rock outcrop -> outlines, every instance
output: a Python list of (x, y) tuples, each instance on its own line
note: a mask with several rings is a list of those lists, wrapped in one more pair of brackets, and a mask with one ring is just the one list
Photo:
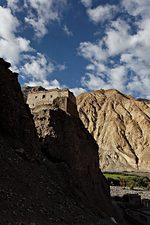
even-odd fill
[(32, 116), (29, 109), (28, 105), (24, 103), (24, 99), (21, 90), (21, 89), (17, 79), (18, 75), (19, 74), (13, 73), (9, 70), (10, 64), (6, 62), (2, 59), (0, 59), (0, 134), (5, 137), (6, 136), (12, 143), (14, 149), (19, 152), (24, 152), (26, 158), (34, 159), (38, 159), (40, 153), (38, 145), (38, 139), (37, 135)]
[(97, 142), (99, 146), (100, 151), (99, 152), (100, 166), (102, 170), (107, 171), (150, 171), (150, 106), (149, 101), (137, 100), (130, 96), (125, 95), (116, 90), (100, 90), (94, 92), (81, 94), (77, 98), (77, 105), (80, 117), (85, 126), (93, 136)]
[(44, 109), (38, 107), (38, 112), (36, 108), (32, 112), (34, 116), (35, 125), (37, 129), (38, 134), (43, 146), (43, 153), (49, 158), (57, 162), (63, 162), (67, 164), (69, 169), (71, 180), (70, 179), (72, 189), (74, 190), (76, 194), (85, 204), (91, 208), (96, 212), (102, 216), (107, 217), (112, 215), (112, 207), (110, 198), (109, 189), (108, 185), (104, 177), (99, 169), (98, 154), (98, 147), (96, 143), (93, 138), (85, 128), (83, 124), (80, 119), (72, 116), (59, 109), (54, 110)]
[[(17, 75), (13, 73), (9, 70), (9, 64), (0, 59), (0, 104), (1, 108), (0, 113), (0, 203), (0, 224), (4, 225), (8, 225), (22, 224), (27, 225), (31, 224), (40, 225), (66, 225), (70, 224), (75, 225), (84, 224), (88, 225), (105, 223), (114, 224), (110, 219), (113, 214), (108, 187), (104, 178), (98, 168), (97, 146), (92, 137), (84, 128), (81, 122), (76, 119), (74, 121), (70, 116), (63, 112), (48, 111), (40, 112), (36, 117), (36, 124), (40, 124), (38, 130), (42, 144), (42, 152), (29, 108), (24, 102), (20, 87), (17, 80)], [(73, 132), (71, 134), (69, 128)], [(48, 121), (48, 124), (43, 121)]]

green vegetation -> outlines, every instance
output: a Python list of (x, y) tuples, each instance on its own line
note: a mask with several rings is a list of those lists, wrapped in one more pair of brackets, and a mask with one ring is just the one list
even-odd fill
[(104, 173), (104, 175), (108, 181), (110, 185), (115, 186), (131, 187), (129, 188), (131, 189), (135, 189), (133, 188), (138, 187), (147, 188), (148, 189), (150, 185), (150, 180), (149, 178), (136, 175), (132, 175), (120, 173), (106, 173), (108, 172)]

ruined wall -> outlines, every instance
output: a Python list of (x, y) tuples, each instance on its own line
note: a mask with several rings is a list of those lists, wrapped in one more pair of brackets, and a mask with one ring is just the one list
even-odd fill
[(70, 113), (72, 115), (77, 117), (78, 116), (76, 102), (75, 96), (67, 89), (63, 89), (63, 90), (57, 88), (55, 89), (54, 89), (46, 91), (41, 91), (35, 92), (37, 91), (30, 91), (32, 92), (28, 93), (27, 102), (28, 103), (30, 108), (33, 111), (36, 107), (36, 111), (38, 107), (43, 108), (43, 109), (48, 107), (50, 109), (59, 108), (66, 112)]

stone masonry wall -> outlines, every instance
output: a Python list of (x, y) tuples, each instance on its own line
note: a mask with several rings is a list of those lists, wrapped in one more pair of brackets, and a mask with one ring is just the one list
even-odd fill
[(59, 108), (68, 113), (76, 117), (78, 116), (76, 102), (75, 96), (67, 89), (62, 89), (55, 88), (57, 89), (54, 89), (46, 91), (37, 91), (39, 92), (33, 91), (29, 92), (28, 95), (27, 99), (27, 103), (32, 111), (36, 108), (38, 107), (42, 107), (43, 109), (48, 107), (51, 109), (55, 108)]

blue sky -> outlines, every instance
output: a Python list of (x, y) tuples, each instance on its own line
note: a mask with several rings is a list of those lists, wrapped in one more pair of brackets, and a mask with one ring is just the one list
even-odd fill
[(115, 88), (125, 93), (139, 97), (150, 98), (150, 0), (0, 0), (0, 56), (12, 63), (12, 70), (18, 72), (21, 85), (40, 85), (46, 88), (52, 88), (57, 87), (62, 88), (66, 87), (71, 89), (76, 95), (86, 91)]

